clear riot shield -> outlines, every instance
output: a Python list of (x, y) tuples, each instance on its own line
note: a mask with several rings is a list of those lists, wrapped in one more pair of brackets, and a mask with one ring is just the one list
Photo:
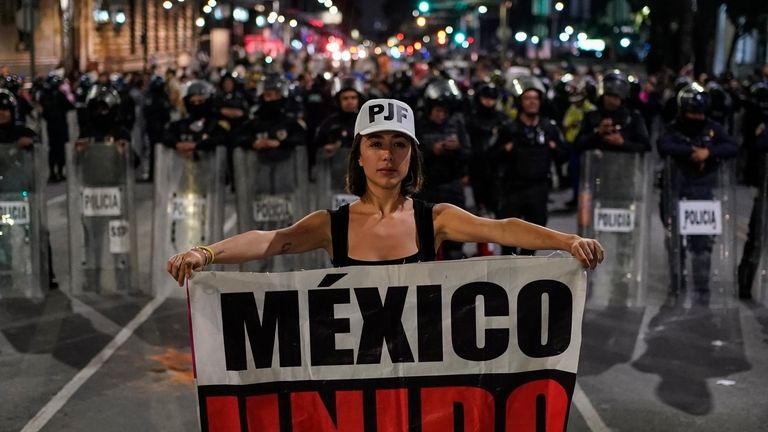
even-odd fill
[(582, 159), (581, 188), (579, 204), (579, 235), (598, 239), (607, 251), (611, 251), (606, 260), (592, 275), (588, 300), (588, 306), (642, 306), (645, 302), (645, 281), (647, 261), (646, 248), (650, 223), (649, 198), (649, 159), (643, 154), (636, 153), (606, 152), (595, 150), (584, 153)]
[(667, 229), (666, 247), (668, 252), (670, 269), (670, 300), (683, 305), (698, 304), (721, 308), (729, 306), (736, 297), (736, 210), (734, 179), (734, 165), (732, 161), (721, 161), (716, 170), (698, 172), (692, 169), (685, 169), (668, 157), (665, 162), (662, 198), (662, 218)]
[(0, 298), (23, 297), (37, 299), (42, 299), (47, 291), (49, 282), (49, 256), (47, 230), (44, 169), (42, 146), (38, 143), (31, 149), (21, 149), (14, 143), (0, 143)]
[(755, 248), (755, 255), (759, 254), (755, 259), (757, 266), (752, 287), (752, 298), (756, 301), (768, 306), (768, 155), (765, 155), (762, 162), (763, 172), (756, 202), (757, 219), (753, 229), (755, 229), (754, 238), (756, 243)]
[[(155, 183), (152, 260), (152, 286), (156, 293), (168, 289), (172, 289), (175, 283), (165, 270), (168, 257), (196, 246), (211, 244), (223, 239), (224, 195), (224, 187), (226, 164), (226, 148), (219, 146), (215, 150), (195, 152), (192, 159), (186, 159), (174, 150), (158, 143), (155, 152)], [(183, 290), (177, 290), (180, 297), (185, 295)]]
[(315, 178), (313, 200), (314, 210), (326, 209), (335, 209), (347, 203), (357, 200), (357, 196), (350, 194), (345, 191), (345, 179), (347, 171), (349, 148), (341, 148), (331, 155), (326, 154), (322, 148), (317, 154), (315, 169)]
[[(240, 232), (256, 229), (261, 230), (272, 230), (287, 227), (306, 215), (308, 211), (308, 175), (306, 157), (306, 147), (298, 146), (289, 158), (277, 161), (271, 161), (261, 157), (259, 152), (240, 148), (234, 150), (233, 159), (237, 200), (238, 226)], [(286, 254), (259, 261), (247, 263), (241, 266), (241, 271), (273, 272), (292, 271), (306, 268), (302, 255)]]
[[(319, 150), (316, 157), (316, 164), (313, 169), (314, 173), (313, 193), (311, 199), (313, 210), (330, 209), (334, 210), (345, 204), (355, 201), (358, 197), (345, 191), (345, 181), (348, 163), (349, 149), (343, 147), (331, 155), (326, 154), (323, 149)], [(306, 255), (309, 262), (306, 268), (326, 268), (331, 267), (330, 259), (324, 251), (316, 251)]]
[(138, 267), (133, 165), (131, 159), (130, 145), (123, 146), (112, 140), (98, 141), (91, 139), (85, 145), (67, 144), (67, 164), (69, 168), (67, 182), (70, 259), (70, 291), (75, 294), (85, 291), (104, 293), (133, 292), (138, 290)]

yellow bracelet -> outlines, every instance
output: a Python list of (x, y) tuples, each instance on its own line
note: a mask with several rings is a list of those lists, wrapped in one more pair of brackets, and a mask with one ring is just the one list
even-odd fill
[(210, 262), (207, 264), (213, 264), (215, 261), (215, 254), (211, 248), (207, 246), (198, 246), (199, 248), (205, 250), (209, 255), (210, 253), (211, 258)]

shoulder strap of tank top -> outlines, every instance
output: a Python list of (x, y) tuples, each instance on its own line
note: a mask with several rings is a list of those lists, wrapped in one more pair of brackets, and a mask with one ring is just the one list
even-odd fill
[(434, 229), (432, 212), (434, 204), (425, 202), (414, 198), (413, 202), (416, 224), (419, 241), (419, 249), (422, 261), (433, 261), (436, 256), (434, 248), (435, 241), (434, 234)]
[(347, 203), (335, 210), (329, 210), (331, 222), (331, 233), (333, 256), (334, 264), (338, 266), (342, 264), (343, 261), (347, 259), (349, 212), (349, 205)]

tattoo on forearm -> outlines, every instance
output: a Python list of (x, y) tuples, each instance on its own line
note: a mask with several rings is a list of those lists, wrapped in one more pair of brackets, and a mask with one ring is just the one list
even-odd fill
[(281, 248), (281, 252), (282, 254), (286, 253), (291, 249), (292, 245), (291, 241), (286, 243), (284, 243)]

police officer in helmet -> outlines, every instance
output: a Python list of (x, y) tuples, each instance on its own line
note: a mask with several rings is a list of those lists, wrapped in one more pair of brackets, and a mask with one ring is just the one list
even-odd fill
[(499, 132), (506, 122), (510, 121), (509, 117), (497, 107), (501, 95), (498, 87), (492, 83), (481, 83), (476, 89), (470, 113), (467, 119), (467, 129), (472, 149), (471, 160), (469, 166), (469, 175), (476, 205), (492, 212), (495, 208), (495, 200), (492, 191), (492, 177), (489, 172), (490, 163), (489, 152), (495, 142)]
[(743, 129), (744, 145), (748, 153), (750, 162), (747, 168), (748, 173), (747, 178), (749, 184), (758, 188), (758, 192), (764, 194), (755, 196), (753, 208), (750, 219), (748, 233), (738, 271), (739, 297), (743, 299), (752, 299), (752, 287), (761, 255), (768, 246), (762, 243), (762, 239), (757, 238), (759, 234), (758, 225), (766, 223), (762, 219), (768, 215), (761, 214), (760, 201), (767, 199), (768, 190), (765, 186), (768, 182), (768, 118), (768, 84), (760, 82), (750, 86), (750, 96), (745, 108), (744, 131)]
[[(562, 135), (555, 122), (541, 115), (540, 110), (545, 93), (544, 87), (538, 78), (531, 76), (515, 77), (511, 83), (518, 109), (518, 117), (513, 121), (508, 123), (500, 130), (494, 149), (495, 173), (497, 183), (495, 189), (498, 203), (497, 218), (517, 217), (542, 226), (546, 225), (548, 217), (547, 208), (551, 163), (565, 155)], [(533, 255), (534, 251), (503, 247), (501, 253), (510, 254), (518, 252), (523, 255)]]
[(601, 97), (598, 101), (598, 109), (586, 114), (575, 143), (576, 147), (581, 151), (592, 149), (629, 152), (645, 152), (650, 150), (650, 139), (642, 116), (636, 111), (625, 105), (630, 91), (630, 84), (626, 76), (617, 69), (608, 73), (603, 77)]
[[(697, 83), (692, 83), (682, 89), (677, 96), (679, 111), (678, 116), (658, 142), (658, 150), (663, 157), (670, 156), (679, 174), (679, 198), (691, 200), (713, 200), (713, 190), (718, 184), (718, 170), (723, 160), (735, 157), (738, 149), (736, 142), (724, 129), (721, 125), (707, 117), (710, 99), (705, 89)], [(711, 236), (687, 236), (687, 249), (692, 251), (694, 300), (701, 304), (707, 305), (709, 301), (709, 277), (712, 251), (714, 240)], [(675, 266), (673, 262), (673, 281), (669, 294), (673, 302), (685, 288), (686, 282), (683, 275), (674, 274)], [(680, 256), (672, 259), (680, 259), (679, 268), (684, 269), (686, 261), (686, 247), (681, 249)], [(678, 204), (670, 201), (668, 195), (663, 195), (662, 210)], [(668, 188), (677, 181), (665, 179)], [(664, 213), (662, 218), (666, 221)]]
[(0, 143), (6, 144), (13, 143), (21, 148), (31, 148), (36, 134), (30, 129), (16, 123), (17, 99), (8, 89), (0, 89)]
[(289, 83), (280, 74), (267, 74), (259, 84), (261, 91), (258, 108), (251, 119), (244, 124), (237, 140), (238, 144), (243, 148), (255, 150), (260, 152), (260, 158), (265, 160), (276, 161), (288, 159), (293, 153), (296, 146), (305, 145), (305, 128), (300, 122), (287, 114), (287, 100), (290, 90)]
[(116, 90), (109, 86), (99, 85), (93, 85), (86, 96), (86, 114), (87, 118), (86, 127), (81, 130), (76, 145), (77, 150), (83, 150), (90, 138), (99, 141), (114, 140), (120, 150), (125, 150), (130, 142), (130, 132), (120, 123), (121, 107), (121, 98)]
[(181, 94), (186, 112), (186, 116), (176, 121), (171, 122), (166, 129), (163, 142), (166, 146), (176, 149), (183, 157), (192, 158), (197, 150), (205, 151), (210, 150), (223, 143), (227, 131), (222, 129), (212, 109), (213, 87), (208, 83), (201, 80), (193, 80), (186, 83), (182, 90)]
[(332, 156), (341, 148), (351, 148), (353, 142), (355, 121), (360, 107), (364, 101), (364, 89), (362, 81), (352, 76), (342, 78), (338, 77), (332, 83), (332, 94), (338, 106), (338, 111), (322, 122), (318, 129), (314, 143), (316, 149), (320, 152), (320, 156)]
[[(423, 144), (425, 176), (424, 187), (417, 197), (429, 202), (448, 202), (461, 208), (465, 208), (464, 184), (468, 179), (468, 164), (471, 153), (471, 148), (463, 119), (457, 110), (461, 100), (461, 95), (454, 81), (442, 78), (434, 78), (426, 87), (424, 93), (424, 109), (417, 128), (419, 142)], [(461, 243), (445, 242), (442, 248), (443, 257), (450, 259), (463, 258)]]

